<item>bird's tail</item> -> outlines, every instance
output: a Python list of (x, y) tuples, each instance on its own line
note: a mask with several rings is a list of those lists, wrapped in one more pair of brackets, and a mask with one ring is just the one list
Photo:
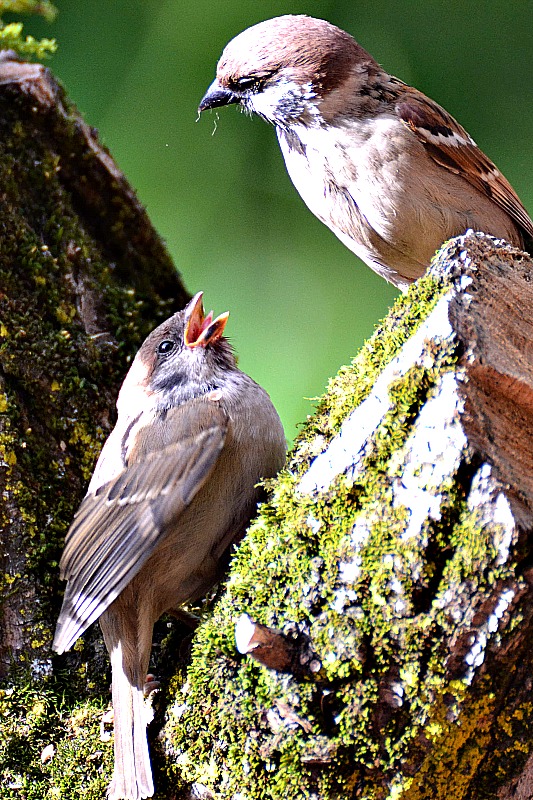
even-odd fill
[(108, 800), (139, 800), (152, 797), (154, 790), (146, 732), (147, 720), (147, 711), (144, 700), (143, 687), (144, 681), (138, 680), (139, 685), (134, 685), (124, 670), (122, 646), (119, 641), (111, 650), (110, 654), (112, 669), (112, 695), (114, 714), (114, 775), (108, 790)]

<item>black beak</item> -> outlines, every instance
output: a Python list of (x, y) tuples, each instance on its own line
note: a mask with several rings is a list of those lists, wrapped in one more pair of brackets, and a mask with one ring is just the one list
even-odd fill
[(229, 90), (223, 87), (215, 80), (211, 85), (202, 99), (198, 108), (198, 113), (202, 113), (204, 111), (232, 104), (236, 104), (240, 102), (240, 96)]

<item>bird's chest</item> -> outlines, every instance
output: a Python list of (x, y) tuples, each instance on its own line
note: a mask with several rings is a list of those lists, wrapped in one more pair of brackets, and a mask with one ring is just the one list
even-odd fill
[[(169, 442), (160, 440), (165, 431), (164, 425), (156, 424), (160, 416), (156, 408), (149, 405), (143, 409), (137, 404), (131, 403), (127, 409), (123, 406), (115, 427), (106, 441), (94, 470), (88, 489), (89, 493), (95, 491), (101, 486), (116, 477), (133, 460), (137, 459), (139, 447), (146, 449), (155, 449), (165, 447)], [(145, 447), (146, 440), (150, 442), (150, 448)]]
[(387, 227), (394, 218), (396, 206), (400, 205), (405, 191), (408, 161), (405, 156), (404, 129), (397, 119), (385, 117), (379, 120), (356, 120), (348, 124), (311, 127), (296, 124), (288, 134), (278, 129), (279, 142), (291, 180), (312, 212), (331, 227), (335, 227), (335, 219), (356, 211), (378, 234), (387, 236)]

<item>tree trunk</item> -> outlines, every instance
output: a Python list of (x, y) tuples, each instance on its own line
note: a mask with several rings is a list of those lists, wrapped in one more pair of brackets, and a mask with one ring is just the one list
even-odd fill
[(19, 62), (11, 51), (1, 51), (0, 64), (0, 488), (3, 500), (0, 512), (0, 675), (6, 677), (22, 666), (38, 676), (51, 671), (50, 640), (61, 597), (57, 566), (65, 533), (84, 491), (101, 444), (111, 429), (117, 392), (131, 358), (150, 329), (186, 302), (187, 295), (161, 241), (118, 167), (42, 65)]

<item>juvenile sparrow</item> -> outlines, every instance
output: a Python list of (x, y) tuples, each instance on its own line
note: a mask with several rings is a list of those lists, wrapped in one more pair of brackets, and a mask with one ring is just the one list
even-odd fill
[(404, 289), (425, 271), (434, 253), (444, 241), (470, 228), (503, 238), (520, 247), (532, 243), (533, 223), (510, 184), (453, 117), (428, 97), (387, 73), (349, 34), (325, 21), (302, 15), (286, 15), (259, 23), (239, 34), (225, 48), (217, 66), (217, 75), (200, 104), (198, 112), (237, 103), (248, 113), (255, 113), (274, 125), (289, 175), (310, 210), (336, 234), (346, 246), (388, 281)]
[(266, 392), (237, 367), (229, 342), (222, 336), (229, 314), (203, 316), (202, 293), (198, 293), (187, 306), (153, 331), (141, 346), (125, 379), (117, 401), (118, 420), (101, 453), (85, 497), (68, 532), (61, 561), (61, 576), (68, 581), (53, 645), (58, 654), (68, 650), (91, 623), (98, 618), (111, 659), (115, 765), (113, 778), (108, 790), (109, 800), (138, 800), (152, 796), (154, 791), (147, 742), (143, 691), (148, 669), (154, 623), (164, 612), (199, 597), (216, 581), (225, 563), (223, 556), (232, 543), (241, 537), (257, 506), (259, 479), (274, 476), (284, 463), (286, 446), (282, 424)]

